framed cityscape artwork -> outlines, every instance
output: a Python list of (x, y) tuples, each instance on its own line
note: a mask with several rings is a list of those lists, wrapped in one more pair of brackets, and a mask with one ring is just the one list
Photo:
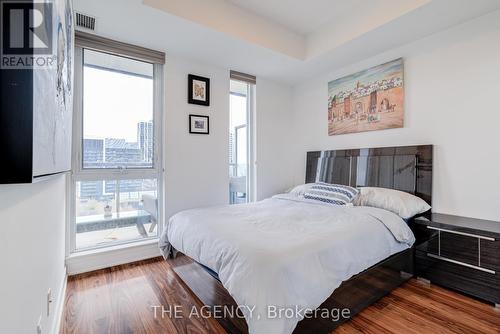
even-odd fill
[(336, 135), (394, 128), (400, 128), (404, 126), (404, 71), (403, 58), (394, 60), (339, 79), (328, 82), (328, 135)]

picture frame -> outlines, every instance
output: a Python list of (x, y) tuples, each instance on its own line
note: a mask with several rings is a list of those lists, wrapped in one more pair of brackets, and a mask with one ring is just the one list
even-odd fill
[(328, 136), (338, 135), (404, 127), (404, 61), (402, 57), (394, 60), (381, 64), (329, 82), (328, 87)]
[(189, 133), (194, 134), (204, 134), (208, 135), (209, 133), (209, 116), (200, 115), (196, 115), (190, 114), (189, 117)]
[(188, 104), (194, 104), (204, 106), (210, 106), (210, 79), (205, 77), (197, 76), (198, 75), (188, 74)]

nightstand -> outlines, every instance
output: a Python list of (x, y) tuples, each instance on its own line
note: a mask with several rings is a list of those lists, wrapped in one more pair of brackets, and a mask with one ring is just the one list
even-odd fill
[(500, 222), (498, 222), (434, 213), (426, 217), (417, 217), (411, 225), (417, 240), (415, 244), (415, 272), (418, 277), (448, 288), (494, 303), (496, 307), (500, 307)]

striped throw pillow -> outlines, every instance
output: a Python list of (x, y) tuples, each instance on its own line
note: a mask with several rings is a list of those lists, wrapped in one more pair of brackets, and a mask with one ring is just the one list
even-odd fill
[(359, 192), (357, 189), (349, 186), (335, 184), (323, 183), (316, 183), (304, 194), (304, 198), (318, 201), (329, 204), (336, 205), (345, 205), (352, 202), (355, 199)]

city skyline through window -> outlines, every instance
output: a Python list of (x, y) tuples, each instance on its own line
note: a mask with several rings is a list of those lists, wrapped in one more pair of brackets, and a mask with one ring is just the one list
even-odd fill
[(153, 65), (148, 63), (89, 50), (84, 50), (83, 85), (83, 168), (145, 168), (152, 167), (153, 157)]

